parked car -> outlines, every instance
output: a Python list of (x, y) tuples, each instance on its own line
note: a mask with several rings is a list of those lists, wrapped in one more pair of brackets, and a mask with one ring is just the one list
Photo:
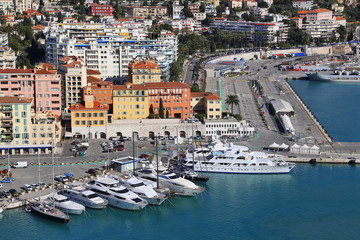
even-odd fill
[(87, 173), (90, 174), (94, 175), (99, 171), (96, 169), (88, 169)]
[(114, 141), (118, 140), (117, 139), (117, 137), (113, 136), (109, 138), (109, 140)]
[(4, 193), (6, 192), (1, 191), (0, 194), (0, 198), (7, 198), (8, 194)]
[(55, 177), (54, 176), (54, 180), (58, 181), (64, 184), (69, 181), (68, 177), (67, 177), (64, 175), (59, 175)]
[(148, 158), (150, 156), (146, 154), (142, 154), (138, 157), (143, 158)]
[(76, 152), (77, 150), (77, 148), (75, 147), (73, 147), (69, 150), (72, 152)]
[(170, 140), (173, 140), (176, 139), (172, 136), (168, 136), (169, 141)]
[(15, 190), (17, 189), (10, 189), (9, 192), (12, 196), (17, 197), (21, 195)]
[(33, 187), (32, 186), (28, 184), (25, 184), (20, 188), (26, 191), (32, 191), (33, 189)]
[(103, 148), (103, 152), (102, 150), (103, 153), (108, 153), (116, 151), (115, 150), (115, 149), (111, 147), (112, 148)]
[(72, 145), (76, 145), (80, 143), (80, 141), (79, 140), (75, 140), (70, 144)]
[(45, 188), (49, 186), (45, 183), (44, 182), (40, 182), (39, 185), (43, 190)]
[(0, 182), (0, 188), (3, 188), (3, 186)]
[(8, 173), (8, 169), (4, 169), (1, 171), (2, 172), (0, 173), (4, 175)]
[(143, 137), (139, 137), (139, 141), (144, 141), (146, 139)]
[(123, 151), (125, 149), (122, 147), (118, 147), (114, 150), (119, 151)]

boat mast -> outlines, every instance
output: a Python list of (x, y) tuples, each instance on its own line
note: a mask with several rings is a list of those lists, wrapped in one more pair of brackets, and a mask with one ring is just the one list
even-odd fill
[(193, 108), (191, 108), (192, 112), (192, 154), (193, 170), (195, 169), (194, 166), (194, 161), (195, 163), (194, 156), (194, 151), (195, 147), (194, 142), (194, 119)]
[[(52, 169), (53, 176), (52, 179), (52, 191), (53, 199), (54, 197), (54, 187), (55, 189), (54, 180), (55, 172), (54, 157), (54, 141), (52, 137), (51, 148), (52, 146), (52, 166), (53, 164)], [(55, 209), (55, 200), (54, 198), (52, 204), (53, 205), (53, 209)]]
[(133, 175), (135, 175), (135, 141), (134, 132), (132, 132), (133, 144), (133, 155), (132, 153), (133, 157), (132, 155), (133, 159)]
[(7, 168), (8, 166), (7, 171), (8, 169), (7, 174), (8, 179), (10, 176), (10, 149), (8, 145), (8, 164)]
[(157, 171), (156, 178), (157, 176), (156, 180), (157, 184), (157, 189), (159, 189), (159, 175), (158, 177), (159, 173), (159, 169), (158, 154), (158, 146), (157, 137), (155, 134), (155, 138), (156, 152), (156, 159)]
[(38, 149), (38, 172), (39, 182), (38, 180), (39, 188), (40, 188), (39, 191), (39, 200), (40, 202), (42, 187), (40, 185), (40, 159), (39, 150), (41, 149)]

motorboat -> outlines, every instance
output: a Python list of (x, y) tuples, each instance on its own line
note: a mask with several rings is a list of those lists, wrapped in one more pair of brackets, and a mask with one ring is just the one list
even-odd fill
[(48, 218), (48, 219), (64, 223), (68, 223), (70, 220), (69, 216), (60, 210), (56, 208), (43, 203), (44, 202), (36, 201), (31, 203), (24, 209), (28, 212), (31, 212), (36, 214), (42, 217)]
[(94, 192), (100, 197), (106, 199), (109, 203), (109, 205), (119, 208), (129, 210), (140, 210), (144, 208), (148, 203), (148, 202), (140, 197), (136, 194), (125, 187), (120, 185), (118, 180), (114, 178), (108, 177), (101, 177), (91, 181), (87, 184), (88, 188)]
[(119, 178), (120, 183), (127, 188), (133, 192), (137, 194), (143, 199), (144, 199), (151, 205), (161, 205), (167, 198), (168, 197), (164, 194), (159, 193), (154, 190), (153, 186), (152, 186), (141, 180), (133, 176), (129, 176), (127, 175)]
[(100, 197), (94, 192), (90, 190), (84, 190), (86, 189), (81, 190), (69, 189), (65, 189), (59, 192), (59, 193), (65, 196), (70, 200), (85, 206), (86, 207), (96, 209), (102, 209), (106, 207), (108, 203), (108, 201), (107, 200)]
[(179, 165), (169, 170), (172, 172), (188, 180), (192, 181), (205, 183), (209, 181), (210, 177), (208, 176), (203, 176), (196, 172), (192, 169), (183, 165)]
[[(159, 173), (159, 187), (164, 188), (169, 188), (172, 193), (177, 195), (186, 196), (195, 196), (205, 190), (206, 189), (199, 186), (198, 186), (192, 182), (175, 174), (176, 173), (169, 172), (165, 172), (163, 173)], [(148, 168), (135, 172), (135, 176), (141, 180), (147, 181), (152, 183), (153, 184), (157, 182), (157, 178), (155, 170)]]
[(54, 193), (56, 194), (50, 194), (48, 198), (48, 199), (52, 205), (52, 202), (55, 206), (57, 208), (61, 210), (65, 213), (72, 214), (80, 215), (85, 209), (86, 208), (82, 205), (73, 201), (69, 200), (66, 196), (60, 194)]
[(244, 174), (271, 174), (288, 173), (295, 167), (295, 163), (289, 163), (285, 162), (281, 156), (271, 156), (265, 153), (261, 152), (249, 152), (247, 148), (242, 146), (236, 147), (230, 147), (226, 150), (214, 150), (210, 155), (203, 159), (194, 159), (189, 158), (184, 160), (185, 165), (189, 167), (193, 165), (194, 171), (201, 172), (229, 173)]

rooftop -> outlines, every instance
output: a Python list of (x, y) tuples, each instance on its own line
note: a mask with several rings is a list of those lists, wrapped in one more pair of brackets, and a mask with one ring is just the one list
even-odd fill
[(32, 98), (19, 97), (7, 96), (3, 96), (5, 97), (0, 97), (0, 103), (30, 103), (32, 102)]
[(97, 101), (93, 101), (94, 103), (94, 104), (93, 108), (84, 108), (86, 107), (82, 104), (84, 103), (79, 103), (71, 105), (69, 109), (70, 111), (77, 110), (108, 110), (109, 108), (110, 107), (106, 104), (103, 104)]
[(129, 63), (129, 67), (133, 69), (152, 69), (157, 68), (155, 69), (160, 69), (159, 65), (153, 61), (144, 60), (142, 61), (137, 61)]

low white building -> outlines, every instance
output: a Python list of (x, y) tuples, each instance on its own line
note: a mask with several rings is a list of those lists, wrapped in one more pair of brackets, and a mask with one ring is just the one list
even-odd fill
[(208, 120), (205, 120), (205, 130), (206, 136), (219, 136), (217, 137), (226, 136), (234, 137), (238, 136), (242, 137), (243, 136), (250, 136), (254, 134), (256, 130), (255, 129), (255, 128), (245, 121), (240, 122), (233, 118), (228, 119)]

